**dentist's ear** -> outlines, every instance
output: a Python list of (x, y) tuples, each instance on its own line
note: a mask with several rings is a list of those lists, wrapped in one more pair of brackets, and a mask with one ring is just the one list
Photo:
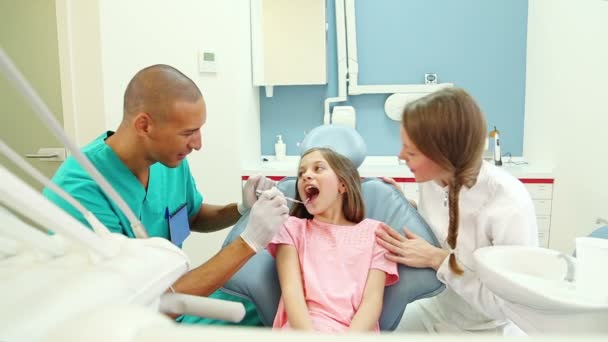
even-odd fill
[(139, 112), (134, 116), (132, 120), (132, 124), (138, 134), (143, 135), (149, 133), (151, 126), (151, 118), (149, 114), (144, 112)]

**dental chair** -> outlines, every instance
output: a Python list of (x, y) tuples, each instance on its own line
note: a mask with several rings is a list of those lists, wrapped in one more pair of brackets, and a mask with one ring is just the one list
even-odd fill
[(589, 237), (595, 237), (597, 238), (608, 239), (608, 225), (606, 225), (596, 229), (589, 234)]
[[(225, 292), (250, 300), (254, 303), (264, 325), (272, 326), (279, 302), (281, 293), (280, 286), (274, 260), (266, 250), (256, 254), (222, 288)], [(366, 217), (382, 221), (402, 234), (402, 227), (406, 226), (413, 232), (437, 247), (438, 242), (427, 224), (407, 200), (401, 191), (377, 178), (362, 179), (362, 191), (366, 209)], [(392, 331), (397, 327), (407, 304), (416, 300), (436, 295), (444, 289), (444, 285), (438, 281), (434, 270), (413, 268), (399, 265), (400, 279), (398, 283), (385, 288), (384, 302), (379, 324), (382, 331)], [(300, 146), (301, 153), (313, 147), (328, 147), (349, 158), (357, 168), (365, 158), (365, 144), (362, 138), (354, 129), (336, 125), (323, 125), (310, 131)], [(246, 213), (235, 225), (224, 242), (224, 246), (239, 236), (246, 226), (249, 218)], [(294, 198), (296, 178), (287, 177), (278, 182), (277, 187), (287, 196)]]

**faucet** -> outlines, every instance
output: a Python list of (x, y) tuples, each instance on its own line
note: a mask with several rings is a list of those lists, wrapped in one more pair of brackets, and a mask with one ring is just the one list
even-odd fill
[(563, 258), (566, 262), (567, 266), (567, 272), (565, 277), (564, 278), (565, 281), (572, 282), (575, 280), (575, 273), (576, 267), (575, 260), (572, 256), (564, 254), (563, 252), (556, 256), (559, 258)]

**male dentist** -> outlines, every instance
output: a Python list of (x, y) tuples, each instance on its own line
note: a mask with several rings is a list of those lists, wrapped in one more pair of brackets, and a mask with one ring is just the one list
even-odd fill
[[(243, 213), (252, 210), (249, 223), (241, 236), (225, 247), (209, 260), (181, 277), (172, 287), (176, 292), (202, 296), (209, 296), (226, 282), (257, 252), (265, 248), (268, 243), (288, 216), (288, 208), (282, 193), (273, 187), (274, 182), (264, 177), (251, 177), (243, 187), (242, 203), (222, 205), (204, 203), (192, 177), (186, 157), (193, 150), (200, 150), (202, 146), (201, 128), (206, 123), (206, 106), (200, 90), (191, 79), (173, 67), (166, 65), (153, 65), (139, 71), (131, 80), (124, 94), (123, 119), (116, 132), (105, 132), (83, 148), (83, 152), (124, 199), (135, 214), (142, 222), (149, 236), (165, 237), (180, 246), (191, 230), (198, 232), (212, 232), (234, 225)], [(126, 217), (112, 200), (107, 198), (101, 189), (72, 156), (60, 166), (52, 180), (80, 202), (113, 232), (132, 237), (136, 237)], [(87, 226), (87, 222), (78, 211), (47, 188), (43, 194)], [(246, 302), (246, 316), (244, 324), (255, 324), (257, 317), (253, 304)], [(227, 299), (228, 295), (217, 292), (211, 297)], [(255, 190), (266, 190), (258, 199)]]

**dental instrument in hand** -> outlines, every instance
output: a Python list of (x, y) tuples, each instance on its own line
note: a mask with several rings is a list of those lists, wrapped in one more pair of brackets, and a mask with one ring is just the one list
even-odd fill
[[(292, 198), (285, 196), (284, 197), (285, 199), (292, 202), (297, 203), (305, 204), (308, 202), (308, 198), (306, 201), (303, 201)], [(260, 190), (256, 190), (255, 193), (258, 198), (262, 193), (262, 191)]]

